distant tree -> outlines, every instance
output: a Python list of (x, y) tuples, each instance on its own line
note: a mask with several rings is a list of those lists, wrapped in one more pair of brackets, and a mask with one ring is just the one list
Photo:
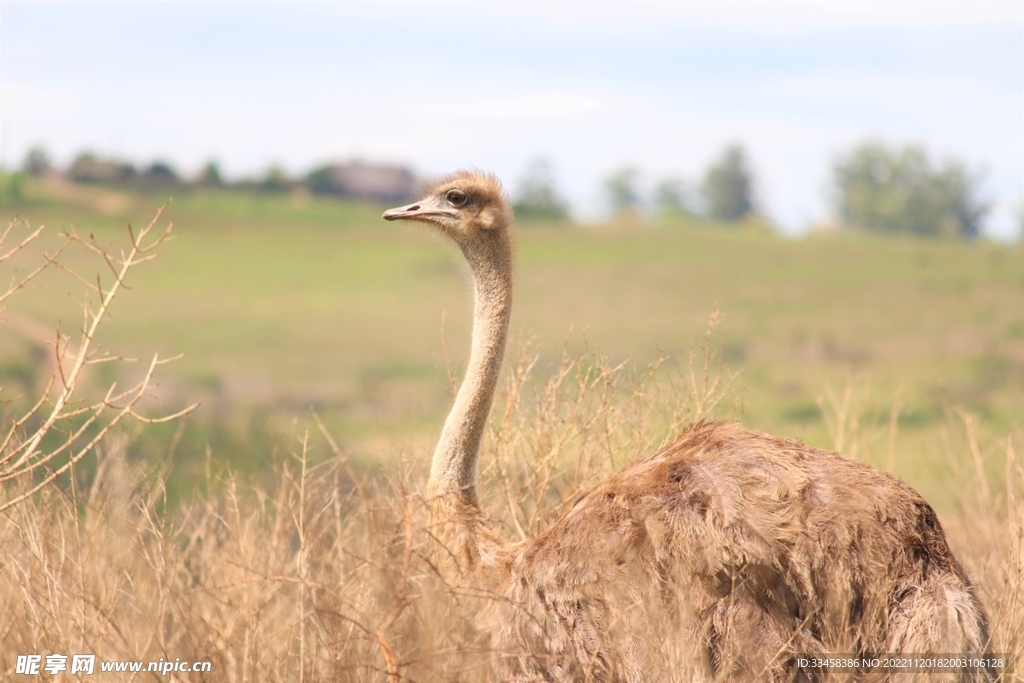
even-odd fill
[(303, 182), (307, 189), (312, 193), (325, 194), (334, 193), (338, 191), (335, 177), (335, 166), (330, 164), (315, 168), (306, 175)]
[(292, 183), (281, 166), (275, 165), (271, 165), (262, 179), (259, 183), (259, 189), (264, 191), (273, 192), (282, 192), (291, 189)]
[(707, 216), (713, 219), (724, 221), (737, 221), (753, 211), (754, 207), (752, 193), (753, 178), (747, 164), (745, 152), (740, 145), (731, 145), (725, 149), (718, 162), (714, 163), (706, 172), (701, 190)]
[(22, 166), (23, 170), (29, 174), (35, 176), (43, 176), (53, 168), (48, 154), (45, 149), (40, 146), (34, 146), (27, 154)]
[(607, 194), (609, 204), (615, 213), (640, 211), (641, 197), (637, 186), (640, 175), (639, 169), (634, 166), (627, 165), (622, 167), (604, 179), (604, 187)]
[(560, 196), (555, 186), (553, 167), (547, 159), (539, 157), (532, 160), (528, 166), (520, 183), (513, 208), (517, 217), (545, 219), (564, 219), (568, 213), (566, 203)]
[(198, 179), (198, 184), (205, 187), (221, 187), (224, 183), (217, 161), (211, 160), (203, 168)]
[(138, 172), (135, 166), (130, 162), (124, 162), (115, 160), (111, 160), (111, 164), (115, 166), (117, 170), (117, 178), (118, 182), (127, 182), (135, 180), (138, 176)]
[(142, 173), (142, 178), (147, 184), (156, 186), (175, 185), (179, 183), (179, 179), (177, 174), (169, 163), (161, 161), (155, 161)]
[(23, 187), (25, 176), (24, 172), (7, 173), (0, 169), (0, 203), (13, 203), (19, 201), (23, 198)]
[(925, 150), (915, 146), (891, 148), (880, 142), (868, 141), (855, 148), (836, 163), (833, 169), (834, 197), (837, 212), (852, 227), (863, 230), (892, 233), (902, 232), (923, 235), (958, 235), (972, 238), (980, 233), (981, 221), (991, 206), (977, 199), (977, 176), (971, 174), (960, 161), (949, 160), (940, 168), (933, 167)]
[(660, 181), (654, 189), (654, 204), (661, 212), (682, 215), (692, 215), (693, 211), (690, 207), (687, 188), (683, 181), (676, 177), (669, 177)]
[(72, 180), (76, 182), (88, 182), (92, 179), (93, 173), (93, 168), (98, 162), (97, 156), (90, 152), (82, 152), (73, 160), (67, 171), (67, 176)]

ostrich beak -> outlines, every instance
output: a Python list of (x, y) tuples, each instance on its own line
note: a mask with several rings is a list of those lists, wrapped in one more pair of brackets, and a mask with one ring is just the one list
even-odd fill
[(434, 198), (429, 198), (406, 206), (390, 209), (384, 212), (382, 217), (386, 220), (391, 221), (401, 219), (424, 220), (430, 220), (437, 216), (449, 216), (453, 217), (458, 215), (457, 211), (448, 207), (439, 206)]

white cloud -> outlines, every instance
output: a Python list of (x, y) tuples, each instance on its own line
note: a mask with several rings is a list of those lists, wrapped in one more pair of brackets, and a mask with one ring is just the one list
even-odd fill
[(514, 97), (456, 103), (450, 102), (428, 102), (415, 105), (414, 112), (428, 116), (455, 117), (492, 120), (548, 118), (572, 116), (589, 112), (598, 108), (598, 101), (585, 95), (566, 93), (539, 93), (522, 95)]
[(74, 89), (66, 87), (50, 87), (30, 85), (25, 83), (5, 81), (0, 88), (2, 92), (4, 114), (35, 116), (58, 114), (82, 105), (85, 99)]
[(473, 10), (480, 16), (491, 15), (494, 20), (512, 24), (519, 29), (565, 32), (601, 30), (616, 33), (655, 30), (663, 26), (684, 25), (689, 29), (783, 35), (856, 27), (887, 27), (910, 28), (975, 25), (1019, 25), (1024, 18), (1024, 4), (1014, 0), (692, 0), (669, 2), (596, 2), (570, 1), (556, 2), (479, 3)]

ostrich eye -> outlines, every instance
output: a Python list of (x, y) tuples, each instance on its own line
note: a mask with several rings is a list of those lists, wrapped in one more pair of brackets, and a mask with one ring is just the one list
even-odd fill
[(452, 189), (445, 194), (446, 200), (452, 205), (456, 207), (461, 207), (467, 202), (468, 198), (467, 194), (463, 191), (458, 189)]

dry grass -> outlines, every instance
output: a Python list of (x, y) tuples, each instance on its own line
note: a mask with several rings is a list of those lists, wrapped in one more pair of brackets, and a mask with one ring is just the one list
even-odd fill
[[(396, 465), (373, 477), (356, 471), (315, 414), (303, 417), (292, 451), (276, 458), (270, 485), (255, 484), (217, 468), (216, 453), (207, 453), (207, 470), (194, 499), (168, 507), (164, 485), (172, 462), (133, 463), (126, 455), (128, 433), (114, 424), (85, 453), (96, 462), (88, 477), (68, 460), (67, 476), (53, 478), (58, 457), (8, 480), (0, 496), (0, 634), (0, 678), (13, 674), (18, 654), (87, 653), (104, 660), (212, 662), (210, 674), (171, 674), (180, 680), (251, 681), (489, 681), (487, 643), (472, 625), (473, 601), (444, 584), (434, 566), (422, 489), (427, 470), (423, 454), (397, 454)], [(533, 537), (574, 500), (580, 490), (647, 452), (695, 418), (729, 413), (730, 386), (712, 359), (710, 333), (705, 347), (664, 373), (671, 360), (637, 373), (632, 366), (567, 352), (557, 372), (537, 378), (527, 343), (512, 360), (482, 453), (481, 496), (488, 520), (508, 539)], [(1024, 645), (1024, 463), (1021, 435), (990, 435), (970, 414), (953, 415), (940, 427), (951, 463), (959, 470), (958, 515), (943, 518), (956, 553), (977, 583), (993, 623), (993, 651), (1021, 655)], [(849, 391), (822, 402), (833, 438), (868, 462), (885, 463), (899, 423), (863, 424), (851, 419)], [(99, 674), (99, 680), (162, 679), (158, 674)], [(12, 439), (21, 444), (34, 432), (14, 426)], [(38, 404), (53, 411), (56, 400), (48, 388)], [(92, 406), (68, 392), (64, 405)], [(44, 458), (63, 443), (59, 440), (43, 449)], [(1003, 476), (991, 477), (995, 460)], [(645, 637), (657, 637), (657, 623)]]
[[(0, 634), (0, 671), (12, 672), (17, 653), (96, 653), (100, 659), (211, 661), (214, 667), (204, 680), (245, 681), (416, 681), (487, 680), (485, 644), (472, 628), (466, 600), (448, 589), (434, 570), (420, 485), (427, 475), (423, 467), (407, 464), (384, 479), (364, 479), (348, 468), (343, 452), (314, 467), (309, 464), (310, 436), (304, 436), (293, 453), (275, 464), (276, 484), (269, 490), (210, 475), (209, 494), (165, 512), (161, 474), (125, 460), (123, 441), (112, 437), (97, 452), (99, 470), (88, 488), (50, 486), (8, 511), (0, 522)], [(685, 418), (688, 412), (638, 391), (622, 399), (625, 369), (573, 361), (527, 400), (518, 383), (528, 365), (519, 364), (487, 447), (482, 485), (488, 517), (510, 538), (532, 536), (575, 497), (577, 491), (656, 442), (664, 424)], [(995, 651), (1020, 654), (1024, 621), (1024, 570), (1022, 468), (1017, 441), (1003, 438), (1007, 484), (965, 487), (962, 518), (947, 520), (957, 550), (980, 587), (992, 619)], [(984, 456), (976, 436), (967, 435), (961, 464), (970, 469), (973, 449)]]

